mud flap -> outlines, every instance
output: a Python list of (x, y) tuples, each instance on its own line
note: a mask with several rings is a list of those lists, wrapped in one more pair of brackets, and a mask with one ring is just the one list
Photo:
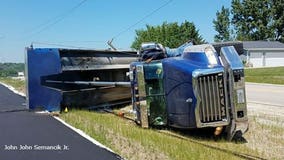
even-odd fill
[(226, 127), (227, 139), (229, 141), (237, 140), (235, 141), (240, 142), (245, 142), (247, 141), (243, 138), (243, 134), (247, 132), (249, 128), (249, 126), (248, 122), (236, 122), (235, 120), (231, 120), (231, 123)]

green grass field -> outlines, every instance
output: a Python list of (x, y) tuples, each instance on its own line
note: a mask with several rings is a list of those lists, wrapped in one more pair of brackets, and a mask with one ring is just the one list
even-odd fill
[(246, 82), (262, 83), (279, 84), (284, 84), (284, 67), (272, 67), (270, 68), (259, 68), (245, 69), (245, 78)]

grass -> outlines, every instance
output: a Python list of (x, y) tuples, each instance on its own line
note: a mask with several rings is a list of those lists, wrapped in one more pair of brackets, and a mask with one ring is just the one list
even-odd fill
[(284, 107), (266, 106), (257, 104), (255, 105), (249, 104), (248, 109), (249, 122), (250, 128), (249, 132), (245, 134), (245, 138), (250, 142), (246, 146), (255, 150), (264, 155), (270, 159), (284, 159), (283, 148), (284, 150), (284, 118), (283, 114), (284, 114)]
[(282, 159), (284, 158), (283, 149), (284, 143), (284, 139), (283, 134), (284, 136), (284, 130), (283, 126), (272, 123), (266, 122), (268, 118), (264, 115), (253, 115), (249, 117), (251, 117), (250, 124), (250, 131), (244, 136), (250, 141), (247, 145), (248, 147), (253, 148), (266, 157), (269, 157), (269, 159)]
[[(92, 112), (81, 110), (72, 110), (70, 113), (61, 115), (61, 118), (73, 126), (82, 130), (119, 154), (127, 159), (176, 159), (180, 160), (197, 159), (239, 159), (239, 158), (227, 153), (208, 148), (198, 144), (185, 140), (180, 139), (163, 134), (154, 129), (144, 129), (138, 126), (134, 123), (110, 114)], [(257, 152), (245, 146), (245, 144), (237, 144), (223, 140), (217, 141), (217, 142), (213, 139), (207, 138), (203, 139), (191, 137), (189, 137), (202, 143), (208, 144), (219, 147), (248, 154), (252, 154), (259, 156)]]
[(262, 83), (279, 84), (284, 84), (284, 67), (272, 67), (270, 68), (253, 68), (245, 69), (245, 79), (247, 82)]
[[(110, 148), (123, 157), (127, 159), (176, 159), (180, 160), (195, 159), (238, 159), (240, 158), (227, 153), (205, 147), (187, 140), (183, 140), (160, 133), (158, 129), (144, 129), (136, 125), (135, 123), (107, 113), (103, 113), (91, 112), (83, 110), (71, 110), (68, 114), (61, 114), (61, 118), (73, 126), (82, 130), (105, 145)], [(181, 133), (191, 140), (197, 141), (203, 144), (214, 146), (236, 152), (252, 155), (269, 159), (284, 159), (284, 155), (282, 153), (284, 142), (284, 125), (284, 117), (273, 113), (263, 113), (249, 106), (249, 118), (250, 130), (243, 136), (249, 143), (237, 143), (229, 142), (223, 139), (217, 141), (210, 137), (211, 134), (206, 133), (207, 137), (191, 134), (191, 131)], [(280, 110), (283, 112), (284, 108)], [(174, 132), (169, 130), (168, 130), (168, 132)]]
[(25, 93), (25, 82), (24, 80), (14, 79), (10, 77), (0, 77), (0, 82), (7, 84), (14, 87), (17, 91), (19, 91), (23, 93)]

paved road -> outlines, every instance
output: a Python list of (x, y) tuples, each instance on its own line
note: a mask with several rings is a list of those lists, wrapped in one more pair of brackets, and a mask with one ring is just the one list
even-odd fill
[(283, 106), (284, 108), (284, 85), (276, 85), (264, 84), (246, 83), (246, 91), (247, 101), (249, 102), (265, 104), (273, 105), (278, 106)]
[(25, 98), (12, 92), (2, 85), (0, 83), (0, 110), (1, 112), (6, 111), (11, 111), (22, 110), (27, 109), (25, 102)]
[(119, 156), (105, 149), (99, 147), (84, 138), (49, 115), (36, 114), (36, 113), (25, 110), (24, 102), (24, 97), (16, 95), (6, 88), (0, 85), (0, 160), (49, 160), (53, 159), (68, 160), (89, 159), (108, 160), (121, 159)]

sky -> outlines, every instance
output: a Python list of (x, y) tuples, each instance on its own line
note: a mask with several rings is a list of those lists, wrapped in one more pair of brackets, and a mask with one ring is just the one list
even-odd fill
[(29, 46), (33, 43), (34, 48), (72, 48), (95, 49), (106, 49), (110, 47), (106, 43), (113, 38), (113, 45), (117, 48), (123, 50), (129, 50), (132, 43), (135, 37), (135, 30), (140, 29), (145, 29), (146, 24), (153, 25), (160, 25), (164, 22), (177, 22), (180, 24), (186, 20), (194, 23), (200, 34), (207, 42), (213, 42), (214, 36), (217, 32), (214, 29), (212, 21), (216, 16), (216, 12), (221, 9), (222, 5), (226, 7), (230, 7), (231, 0), (142, 0), (49, 0), (0, 0), (0, 62), (24, 62), (25, 52), (25, 47)]

